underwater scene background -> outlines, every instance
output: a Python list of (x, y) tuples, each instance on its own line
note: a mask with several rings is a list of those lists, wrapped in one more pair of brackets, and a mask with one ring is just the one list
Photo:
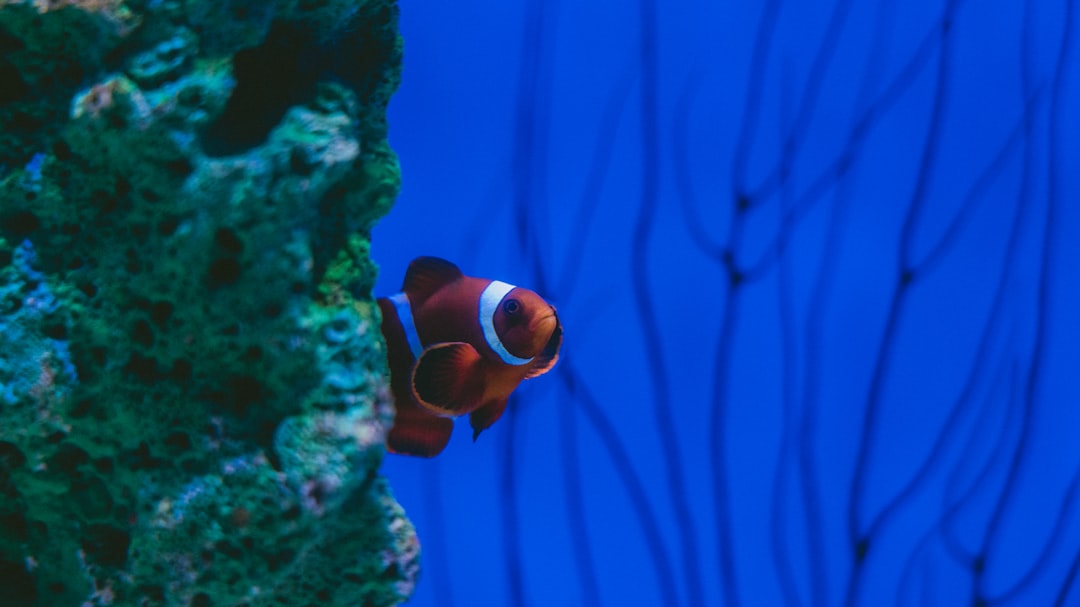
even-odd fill
[(430, 460), (388, 455), (382, 466), (423, 543), (421, 577), (410, 605), (1079, 605), (1080, 379), (1080, 288), (1080, 117), (1079, 18), (1074, 1), (891, 1), (633, 2), (528, 0), (521, 2), (403, 3), (403, 83), (389, 105), (389, 142), (401, 159), (402, 191), (393, 209), (372, 232), (380, 296), (398, 291), (406, 266), (416, 255), (442, 255), (469, 273), (531, 287), (556, 305), (566, 331), (561, 360), (552, 372), (517, 389), (507, 414), (474, 444), (461, 424), (443, 455)]

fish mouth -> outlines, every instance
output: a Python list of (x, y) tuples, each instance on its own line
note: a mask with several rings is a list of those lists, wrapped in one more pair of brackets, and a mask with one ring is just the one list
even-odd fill
[(554, 306), (549, 306), (549, 310), (547, 314), (543, 315), (540, 319), (541, 322), (549, 319), (554, 318), (557, 324), (559, 324), (557, 312)]
[(557, 314), (553, 308), (551, 308), (549, 313), (536, 317), (530, 324), (530, 328), (535, 331), (537, 331), (546, 326), (549, 321), (554, 321), (553, 335), (561, 332), (561, 323), (558, 318)]
[(558, 320), (557, 315), (551, 314), (555, 319), (556, 323), (551, 335), (541, 352), (544, 354), (549, 356), (557, 353), (561, 345), (563, 331), (561, 324)]

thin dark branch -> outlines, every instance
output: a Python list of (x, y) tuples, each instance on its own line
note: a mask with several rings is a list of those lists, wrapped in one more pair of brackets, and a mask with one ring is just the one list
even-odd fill
[(748, 196), (754, 206), (769, 198), (786, 184), (793, 163), (804, 141), (805, 134), (810, 125), (826, 73), (832, 61), (852, 3), (851, 0), (838, 0), (834, 6), (822, 40), (815, 53), (806, 80), (806, 85), (799, 99), (799, 104), (795, 118), (782, 145), (782, 152), (776, 166), (757, 188)]
[(951, 52), (948, 42), (955, 2), (951, 0), (946, 7), (940, 31), (942, 46), (939, 56), (938, 71), (932, 108), (915, 185), (902, 226), (899, 240), (900, 258), (884, 333), (875, 361), (869, 393), (866, 400), (865, 413), (856, 462), (856, 470), (849, 495), (848, 522), (849, 538), (854, 546), (865, 539), (859, 520), (859, 510), (864, 497), (864, 483), (866, 479), (870, 445), (876, 434), (877, 419), (887, 371), (906, 295), (914, 277), (910, 272), (908, 260), (914, 230), (926, 200), (943, 123), (948, 91), (948, 83)]
[[(861, 114), (845, 140), (845, 146), (838, 156), (825, 167), (798, 198), (793, 207), (786, 213), (785, 224), (795, 226), (812, 210), (852, 167), (864, 140), (872, 130), (912, 86), (933, 54), (941, 37), (942, 25), (939, 21), (924, 37), (909, 60), (868, 108)], [(782, 253), (792, 235), (791, 229), (780, 232), (759, 259), (745, 266), (744, 277), (749, 281), (753, 281), (768, 271)]]
[[(850, 218), (850, 210), (855, 198), (849, 172), (845, 171), (838, 178), (837, 193), (828, 219), (821, 261), (814, 276), (805, 327), (805, 369), (798, 443), (800, 481), (807, 538), (807, 556), (811, 593), (811, 605), (822, 607), (828, 603), (824, 525), (817, 468), (816, 437), (824, 349), (828, 303), (839, 264), (841, 248)], [(865, 115), (864, 108), (869, 105), (884, 61), (895, 5), (894, 1), (879, 5), (874, 28), (874, 45), (861, 75), (856, 106), (858, 112)], [(848, 153), (855, 158), (861, 153), (862, 143), (861, 139), (849, 142)], [(796, 221), (789, 208), (781, 210), (787, 223)]]
[[(788, 543), (789, 535), (786, 506), (792, 503), (788, 489), (789, 474), (794, 465), (798, 395), (799, 362), (798, 357), (797, 322), (792, 261), (789, 256), (785, 256), (780, 263), (777, 294), (782, 349), (781, 390), (781, 427), (780, 447), (773, 473), (772, 494), (770, 505), (770, 532), (771, 556), (785, 606), (797, 607), (802, 605)], [(785, 125), (790, 121), (786, 100), (791, 97), (790, 70), (784, 69), (781, 96), (781, 124)], [(782, 207), (790, 204), (789, 188), (785, 188), (781, 198)]]
[[(625, 70), (610, 94), (597, 135), (593, 158), (572, 228), (564, 267), (554, 291), (550, 291), (542, 255), (532, 255), (532, 269), (539, 291), (556, 296), (560, 302), (569, 303), (582, 265), (580, 261), (591, 229), (613, 154), (615, 138), (636, 74), (631, 70)], [(584, 514), (583, 485), (580, 474), (580, 457), (577, 446), (576, 413), (571, 407), (561, 407), (560, 412), (564, 495), (583, 601), (585, 605), (601, 605), (595, 564)], [(533, 234), (532, 241), (544, 242), (540, 235)]]
[[(551, 87), (550, 69), (544, 62), (547, 36), (545, 10), (556, 10), (554, 2), (535, 0), (528, 3), (525, 10), (522, 54), (520, 64), (516, 104), (512, 171), (514, 187), (513, 200), (513, 221), (518, 243), (526, 259), (532, 259), (538, 282), (545, 283), (543, 269), (539, 264), (541, 235), (532, 215), (545, 213), (541, 207), (546, 198), (542, 191), (547, 155), (547, 121), (549, 109), (547, 101)], [(519, 514), (517, 508), (516, 478), (520, 475), (516, 465), (516, 444), (517, 418), (522, 412), (517, 406), (517, 397), (512, 397), (504, 415), (505, 437), (501, 489), (504, 557), (506, 566), (510, 604), (525, 607), (524, 573), (521, 562)]]
[(445, 506), (442, 500), (441, 479), (439, 468), (439, 460), (436, 459), (423, 469), (424, 483), (424, 506), (428, 525), (423, 535), (425, 539), (425, 560), (428, 564), (426, 568), (431, 571), (436, 594), (440, 597), (440, 604), (453, 607), (454, 603), (453, 585), (446, 551), (445, 522), (443, 515)]
[(547, 125), (540, 123), (540, 119), (547, 116), (547, 109), (541, 98), (545, 99), (550, 88), (550, 78), (544, 80), (545, 19), (545, 7), (549, 4), (543, 0), (534, 0), (527, 3), (524, 20), (523, 44), (515, 106), (515, 126), (512, 169), (514, 210), (513, 221), (517, 241), (527, 255), (539, 253), (531, 216), (537, 212), (536, 204), (545, 197), (539, 193), (544, 181), (543, 169), (547, 154), (546, 143)]
[(650, 503), (647, 491), (631, 462), (629, 452), (614, 427), (604, 413), (603, 408), (588, 389), (570, 360), (560, 362), (561, 370), (559, 374), (576, 407), (580, 410), (590, 424), (600, 440), (599, 446), (607, 452), (615, 468), (617, 476), (625, 488), (632, 509), (642, 530), (661, 592), (666, 604), (678, 605), (678, 591), (672, 566), (673, 562), (664, 543), (658, 519)]
[[(1024, 124), (1024, 149), (1020, 188), (1017, 197), (1017, 208), (1021, 210), (1017, 223), (1023, 222), (1028, 215), (1025, 211), (1031, 206), (1028, 193), (1034, 168), (1034, 156), (1032, 143), (1033, 115), (1029, 114), (1028, 119)], [(1030, 99), (1033, 87), (1031, 74), (1031, 32), (1033, 3), (1029, 0), (1025, 0), (1022, 33), (1022, 44), (1021, 81), (1023, 94)], [(974, 550), (968, 551), (950, 534), (952, 521), (959, 509), (943, 517), (943, 530), (942, 537), (945, 548), (955, 560), (968, 568), (974, 568), (977, 561), (981, 561), (982, 557)], [(1006, 444), (1006, 432), (1003, 428), (996, 441), (991, 456), (971, 488), (972, 494), (986, 482), (992, 469), (1010, 452)], [(1017, 363), (1010, 374), (1009, 405), (1007, 410), (1006, 425), (1011, 428), (1014, 424), (1010, 423), (1014, 416), (1019, 416), (1022, 400), (1018, 394)], [(972, 581), (972, 596), (978, 595), (977, 580)], [(1013, 234), (1017, 234), (1022, 228), (1018, 225), (1014, 225)], [(951, 479), (947, 487), (952, 487), (956, 484)]]
[[(1058, 125), (1062, 123), (1060, 114), (1063, 106), (1062, 99), (1065, 88), (1064, 81), (1067, 74), (1066, 67), (1071, 47), (1075, 17), (1075, 0), (1068, 0), (1065, 10), (1066, 29), (1063, 35), (1063, 41), (1060, 49), (1056, 75), (1054, 81), (1054, 94), (1051, 110), (1051, 125)], [(1058, 180), (1061, 176), (1060, 165), (1062, 155), (1060, 133), (1052, 129), (1050, 162), (1051, 174), (1051, 197), (1059, 196), (1059, 189)], [(1078, 551), (1072, 562), (1055, 599), (1054, 607), (1062, 607), (1070, 595), (1071, 590), (1080, 570), (1080, 551)]]
[[(974, 402), (975, 391), (984, 372), (990, 352), (989, 346), (1004, 314), (1013, 272), (1012, 268), (1025, 226), (1023, 206), (1018, 202), (1005, 250), (1003, 264), (990, 306), (990, 312), (980, 331), (974, 359), (966, 376), (965, 382), (948, 415), (945, 422), (937, 433), (931, 448), (913, 474), (900, 490), (893, 496), (871, 520), (867, 527), (866, 536), (878, 536), (891, 519), (929, 480), (946, 448), (954, 441), (956, 429), (970, 410)], [(1022, 141), (1016, 134), (1023, 134), (1023, 125), (1031, 119), (1025, 114), (1016, 129), (969, 193), (969, 200), (976, 190), (981, 193), (993, 181), (987, 176), (996, 176), (1014, 145)]]
[(686, 81), (676, 102), (673, 130), (673, 154), (675, 177), (676, 194), (679, 199), (685, 226), (695, 244), (705, 256), (717, 261), (721, 260), (725, 250), (723, 245), (712, 242), (707, 230), (706, 225), (699, 212), (695, 199), (689, 152), (689, 137), (693, 100), (697, 98), (698, 88), (701, 82), (699, 78), (691, 76)]
[(734, 533), (729, 494), (730, 479), (728, 473), (726, 443), (724, 435), (727, 419), (730, 360), (734, 344), (734, 333), (737, 321), (737, 313), (741, 291), (737, 281), (731, 281), (725, 300), (715, 358), (713, 396), (709, 424), (709, 447), (716, 515), (715, 520), (717, 528), (716, 546), (720, 565), (720, 579), (722, 586), (725, 606), (738, 605), (738, 590), (735, 565), (734, 542)]
[(1025, 102), (1025, 109), (1017, 123), (994, 157), (981, 173), (969, 189), (959, 210), (940, 237), (920, 261), (915, 263), (912, 268), (913, 275), (924, 276), (942, 261), (949, 251), (958, 241), (963, 229), (971, 223), (971, 217), (985, 198), (990, 187), (1001, 174), (1015, 151), (1024, 140), (1038, 104), (1041, 93), (1041, 86), (1033, 97)]
[(912, 250), (914, 246), (916, 229), (919, 225), (934, 178), (947, 105), (951, 72), (952, 52), (952, 39), (951, 32), (955, 15), (955, 0), (950, 0), (946, 7), (941, 27), (942, 47), (939, 53), (938, 71), (931, 116), (926, 139), (920, 159), (914, 191), (901, 227), (899, 261), (899, 272), (902, 280), (906, 273), (908, 281), (915, 279), (914, 270), (915, 264), (912, 260)]
[(622, 119), (630, 92), (637, 75), (633, 70), (626, 70), (613, 87), (604, 111), (598, 131), (594, 153), (580, 201), (574, 214), (574, 220), (569, 239), (569, 247), (566, 253), (565, 261), (555, 293), (561, 301), (567, 301), (576, 285), (582, 265), (581, 261), (601, 196), (600, 195), (607, 177), (614, 151), (617, 131)]
[(929, 607), (934, 603), (933, 599), (937, 594), (936, 589), (937, 585), (934, 570), (929, 564), (924, 563), (921, 590), (921, 596), (920, 605), (923, 607)]
[[(955, 496), (949, 494), (953, 491), (947, 491), (943, 499), (942, 513), (924, 534), (906, 559), (900, 578), (896, 605), (901, 605), (900, 600), (914, 575), (918, 560), (935, 537), (940, 537), (944, 547), (952, 558), (966, 567), (970, 567), (974, 559), (973, 555), (967, 554), (957, 541), (948, 534), (953, 519), (976, 497), (990, 477), (992, 471), (1005, 451), (1004, 446), (1007, 439), (1011, 421), (1019, 399), (1015, 397), (1017, 380), (1015, 370), (1010, 374), (1002, 369), (1010, 362), (1008, 355), (1003, 357), (994, 377), (998, 380), (991, 388), (990, 395), (1002, 392), (998, 383), (1009, 378), (1011, 398), (1007, 399), (1005, 409), (994, 440), (988, 443), (992, 448), (987, 459), (973, 480)], [(984, 426), (991, 421), (991, 407), (986, 406), (968, 434), (961, 453), (971, 454), (989, 430)], [(946, 484), (949, 490), (960, 487), (959, 478), (965, 464), (965, 458), (960, 458), (953, 466)]]
[(866, 554), (868, 538), (864, 535), (859, 513), (864, 497), (866, 480), (868, 472), (871, 444), (876, 435), (877, 421), (880, 400), (884, 390), (884, 379), (886, 371), (890, 367), (894, 344), (898, 334), (909, 282), (899, 282), (893, 286), (884, 329), (874, 361), (869, 392), (864, 405), (864, 416), (859, 438), (854, 474), (848, 496), (847, 523), (848, 538), (855, 555), (851, 583), (857, 584), (857, 575), (861, 573)]
[(690, 501), (684, 478), (680, 443), (673, 422), (667, 365), (662, 354), (665, 350), (653, 301), (654, 291), (649, 282), (649, 250), (660, 197), (659, 75), (657, 17), (658, 0), (640, 0), (640, 11), (641, 113), (642, 177), (640, 205), (632, 236), (631, 262), (632, 290), (651, 376), (653, 412), (667, 476), (670, 497), (678, 529), (681, 548), (682, 568), (685, 574), (688, 604), (703, 605), (703, 589), (699, 571), (700, 563), (696, 530), (689, 505)]
[[(739, 186), (734, 191), (747, 201), (747, 207), (753, 207), (776, 194), (789, 177), (791, 164), (801, 146), (802, 138), (813, 114), (818, 92), (836, 47), (850, 8), (850, 2), (842, 1), (835, 6), (828, 25), (826, 34), (815, 56), (807, 82), (807, 87), (802, 96), (803, 102), (800, 108), (800, 115), (775, 167), (753, 192), (748, 192), (743, 184), (736, 180)], [(896, 83), (905, 78), (905, 70), (901, 70)], [(964, 0), (958, 0), (955, 5), (956, 11), (964, 4)], [(746, 158), (736, 158), (743, 163), (742, 172), (745, 173)], [(936, 40), (937, 36), (931, 31), (930, 36)], [(937, 27), (945, 26), (945, 22), (939, 22)], [(845, 161), (840, 167), (847, 167)], [(920, 55), (921, 50), (916, 52), (916, 56)], [(748, 143), (746, 151), (750, 152)], [(752, 117), (756, 118), (756, 111)], [(827, 170), (826, 174), (833, 172)]]
[[(967, 457), (961, 456), (945, 484), (944, 508), (938, 524), (941, 531), (942, 543), (948, 555), (965, 568), (972, 568), (976, 561), (976, 553), (963, 547), (960, 540), (952, 536), (954, 522), (968, 505), (973, 503), (990, 481), (992, 472), (1001, 466), (1010, 451), (1011, 433), (1021, 412), (1022, 399), (1019, 394), (1019, 361), (1012, 360), (1010, 373), (1000, 371), (994, 376), (1000, 381), (1008, 380), (1007, 398), (1003, 417), (994, 440), (988, 443), (989, 452), (986, 460), (968, 486), (961, 491), (959, 479)], [(991, 422), (990, 409), (987, 405), (974, 427), (961, 453), (967, 455), (974, 453), (976, 445), (987, 432), (982, 425)], [(1000, 385), (995, 382), (989, 394), (1001, 393)], [(1011, 360), (1004, 357), (1001, 362), (1003, 367)], [(1011, 352), (1014, 348), (1008, 347), (1005, 352)]]
[(760, 121), (760, 110), (769, 51), (772, 45), (772, 39), (775, 32), (781, 0), (768, 0), (763, 10), (757, 33), (749, 70), (750, 80), (746, 88), (746, 97), (738, 136), (734, 153), (731, 180), (733, 191), (733, 199), (746, 199), (747, 191), (745, 184), (747, 167), (752, 150), (752, 144), (756, 136)]
[[(576, 283), (582, 254), (598, 204), (614, 147), (615, 132), (619, 124), (634, 78), (633, 73), (628, 70), (614, 88), (605, 109), (603, 121), (598, 133), (594, 156), (571, 234), (570, 248), (559, 286), (551, 292), (544, 258), (537, 249), (547, 242), (534, 223), (527, 221), (518, 227), (529, 232), (525, 240), (536, 245), (530, 250), (531, 268), (537, 289), (541, 292), (557, 296), (560, 302), (568, 303)], [(571, 407), (561, 407), (561, 450), (567, 516), (583, 601), (587, 605), (601, 605), (595, 565), (584, 514), (583, 486), (580, 475), (580, 456), (577, 448), (576, 413)], [(526, 196), (518, 196), (519, 207), (530, 199)], [(528, 217), (528, 212), (518, 212), (519, 222)]]
[(469, 245), (460, 247), (456, 260), (461, 267), (472, 267), (481, 250), (480, 243), (485, 243), (490, 237), (493, 225), (503, 220), (502, 214), (513, 209), (511, 205), (507, 205), (501, 192), (505, 186), (502, 182), (508, 174), (512, 178), (511, 168), (512, 164), (509, 160), (504, 158), (500, 167), (494, 171), (494, 176), (488, 192), (481, 197), (482, 202), (476, 206), (470, 220), (461, 237), (461, 242)]
[[(940, 537), (945, 549), (957, 561), (968, 567), (972, 565), (974, 557), (966, 553), (956, 540), (947, 534), (952, 521), (976, 496), (987, 481), (1001, 454), (1005, 452), (1004, 448), (991, 450), (987, 460), (973, 480), (958, 496), (949, 495), (949, 490), (944, 497), (942, 513), (935, 522), (924, 534), (906, 559), (900, 578), (895, 605), (899, 606), (907, 588), (915, 574), (915, 567), (935, 537)], [(1010, 397), (1007, 402), (995, 439), (988, 444), (992, 446), (1004, 446), (1012, 417), (1019, 399), (1015, 397), (1017, 380), (1015, 371), (1009, 375), (1003, 368), (1010, 362), (1007, 353), (993, 376), (999, 381), (1010, 380)], [(971, 454), (988, 430), (983, 426), (991, 421), (991, 408), (986, 405), (976, 423), (971, 427), (961, 453)], [(946, 485), (950, 490), (960, 486), (959, 478), (965, 462), (963, 457), (953, 465)], [(989, 392), (993, 395), (1002, 392), (996, 381)]]
[(894, 607), (911, 604), (925, 607), (924, 596), (917, 601), (910, 599), (909, 596), (912, 592), (917, 564), (922, 564), (925, 572), (925, 555), (936, 535), (940, 534), (941, 528), (940, 521), (930, 529), (925, 532), (907, 558), (901, 571), (899, 586), (894, 596)]
[(819, 400), (825, 338), (826, 312), (840, 255), (840, 247), (847, 224), (852, 197), (849, 190), (842, 184), (831, 213), (823, 254), (812, 285), (811, 298), (805, 324), (804, 381), (797, 447), (800, 485), (807, 538), (807, 557), (811, 594), (810, 606), (822, 607), (827, 604), (826, 545), (823, 529), (824, 515), (820, 497), (821, 484), (818, 477), (816, 433), (820, 404)]
[(1073, 589), (1073, 586), (1077, 578), (1080, 577), (1080, 551), (1078, 551), (1072, 562), (1060, 588), (1056, 597), (1053, 607), (1064, 607)]
[(915, 185), (901, 229), (899, 245), (899, 265), (883, 333), (876, 355), (865, 405), (847, 508), (848, 533), (853, 559), (846, 595), (845, 605), (854, 605), (857, 601), (867, 558), (874, 539), (862, 528), (860, 511), (865, 499), (865, 485), (869, 471), (872, 444), (878, 433), (878, 419), (881, 413), (882, 397), (907, 297), (914, 278), (909, 261), (914, 231), (927, 199), (948, 99), (950, 70), (952, 56), (950, 31), (956, 8), (956, 0), (949, 0), (944, 10), (940, 32), (942, 39), (932, 109)]
[(589, 540), (589, 528), (585, 520), (584, 487), (580, 473), (581, 457), (578, 450), (578, 441), (576, 417), (578, 413), (573, 407), (567, 406), (558, 406), (560, 423), (560, 453), (562, 464), (564, 485), (563, 489), (570, 535), (574, 549), (573, 554), (582, 592), (582, 605), (594, 605), (599, 607), (601, 603), (594, 559)]
[[(1010, 464), (1004, 487), (993, 509), (980, 555), (984, 560), (990, 553), (990, 543), (1004, 523), (1005, 512), (1016, 493), (1016, 486), (1026, 462), (1031, 431), (1038, 401), (1051, 314), (1051, 280), (1058, 235), (1057, 219), (1061, 202), (1060, 192), (1062, 176), (1061, 167), (1062, 145), (1061, 140), (1062, 110), (1068, 61), (1074, 23), (1074, 0), (1067, 0), (1064, 13), (1064, 29), (1059, 48), (1053, 81), (1047, 143), (1047, 204), (1044, 220), (1037, 298), (1035, 337), (1032, 356), (1025, 383), (1024, 412), (1018, 444)], [(976, 599), (982, 598), (984, 593), (981, 585), (983, 578), (980, 570), (975, 572)]]
[(1050, 569), (1051, 558), (1055, 555), (1065, 536), (1065, 528), (1069, 521), (1069, 515), (1075, 514), (1075, 503), (1080, 485), (1080, 468), (1074, 474), (1065, 495), (1060, 505), (1055, 522), (1039, 555), (1028, 567), (1024, 575), (1011, 586), (996, 597), (984, 597), (987, 605), (1007, 603), (1015, 599), (1032, 585), (1040, 575), (1047, 573)]
[(517, 445), (518, 417), (523, 413), (517, 406), (516, 397), (512, 396), (502, 420), (504, 440), (503, 444), (502, 475), (500, 486), (500, 507), (497, 509), (501, 516), (503, 534), (503, 557), (505, 561), (508, 584), (509, 605), (526, 607), (524, 571), (521, 561), (520, 523), (519, 518), (516, 482), (519, 472), (516, 460)]

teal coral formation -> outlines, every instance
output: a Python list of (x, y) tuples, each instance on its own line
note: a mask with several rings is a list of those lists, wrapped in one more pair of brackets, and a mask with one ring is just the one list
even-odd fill
[(0, 73), (19, 85), (0, 99), (0, 466), (0, 584), (11, 607), (83, 605), (359, 605), (379, 607), (408, 599), (417, 574), (418, 547), (413, 529), (377, 472), (391, 415), (378, 315), (369, 293), (377, 270), (369, 255), (371, 227), (391, 206), (400, 182), (396, 158), (386, 143), (385, 106), (397, 85), (401, 54), (394, 1), (334, 1), (73, 0), (68, 2), (0, 2)]
[(72, 93), (111, 66), (109, 56), (121, 42), (121, 27), (105, 14), (95, 11), (86, 11), (70, 6), (44, 12), (29, 3), (7, 2), (0, 0), (0, 87), (0, 167), (12, 167), (27, 161), (49, 141), (56, 137), (67, 120)]

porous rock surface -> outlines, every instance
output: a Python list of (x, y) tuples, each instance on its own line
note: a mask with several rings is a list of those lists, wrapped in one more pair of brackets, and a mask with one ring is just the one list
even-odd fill
[(0, 427), (0, 602), (7, 607), (127, 605), (218, 606), (394, 605), (409, 597), (418, 569), (417, 537), (378, 471), (391, 414), (378, 314), (369, 294), (377, 271), (369, 256), (370, 227), (391, 205), (400, 185), (396, 159), (386, 142), (385, 107), (398, 81), (401, 52), (393, 0), (0, 0)]

